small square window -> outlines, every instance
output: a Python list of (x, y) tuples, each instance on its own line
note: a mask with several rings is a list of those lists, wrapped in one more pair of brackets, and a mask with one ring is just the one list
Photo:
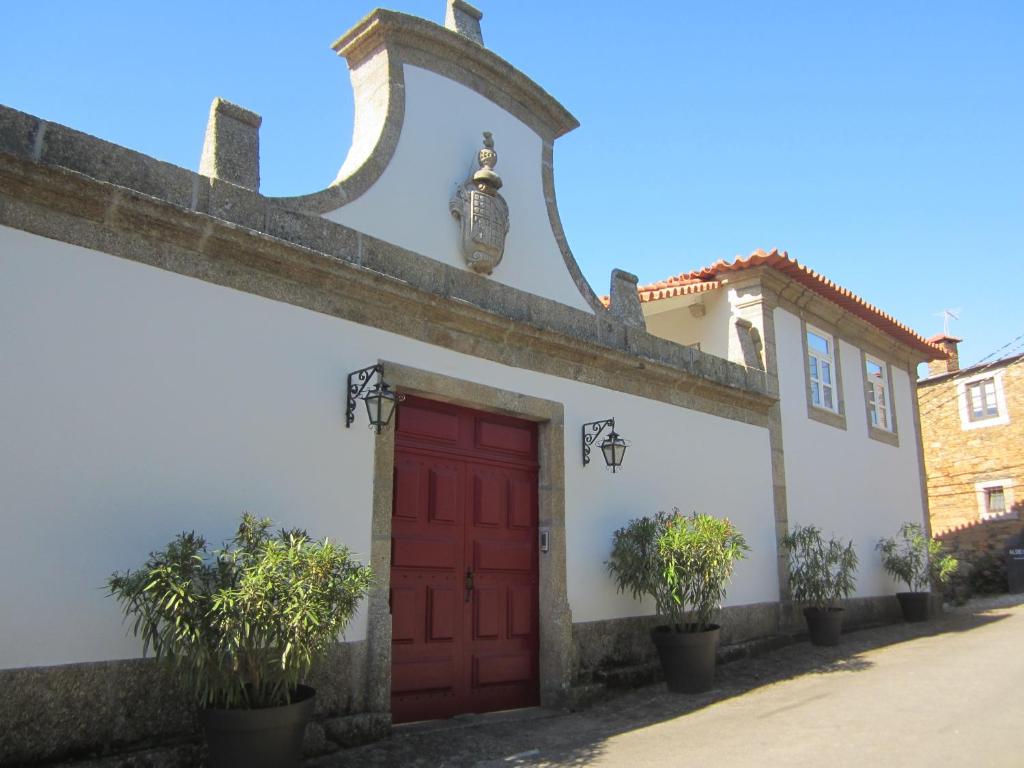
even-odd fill
[(984, 489), (986, 514), (991, 515), (1003, 515), (1006, 511), (1006, 507), (1004, 490), (1002, 486), (997, 486)]
[(1018, 514), (1015, 505), (1013, 480), (1008, 478), (983, 481), (975, 484), (977, 495), (979, 513), (981, 520), (994, 519), (1018, 519)]

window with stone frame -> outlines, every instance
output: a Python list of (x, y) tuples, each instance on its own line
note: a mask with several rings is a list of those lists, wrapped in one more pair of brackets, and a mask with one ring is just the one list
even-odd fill
[(885, 363), (869, 356), (865, 357), (866, 366), (865, 370), (868, 408), (871, 426), (887, 431), (892, 431), (891, 401), (889, 389), (887, 367)]
[(1004, 378), (1003, 371), (997, 370), (979, 374), (960, 380), (957, 384), (959, 409), (962, 429), (967, 430), (991, 427), (1010, 423), (1010, 415), (1007, 409), (1004, 392)]
[(970, 422), (976, 422), (999, 417), (999, 407), (996, 392), (996, 385), (994, 376), (965, 384), (965, 388), (967, 399), (967, 412)]
[(979, 517), (983, 520), (995, 518), (1017, 518), (1018, 515), (1014, 508), (1014, 482), (1007, 478), (979, 482), (974, 485), (977, 494)]
[(807, 347), (811, 405), (836, 413), (839, 413), (839, 400), (836, 384), (835, 351), (833, 337), (815, 328), (807, 326)]

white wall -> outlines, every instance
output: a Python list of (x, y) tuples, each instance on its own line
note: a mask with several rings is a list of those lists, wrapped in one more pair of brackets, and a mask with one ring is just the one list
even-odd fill
[[(196, 529), (218, 544), (232, 533), (242, 510), (343, 540), (366, 559), (369, 553), (373, 440), (362, 413), (352, 429), (344, 429), (344, 389), (347, 372), (383, 359), (565, 403), (566, 514), (570, 604), (576, 621), (642, 614), (644, 607), (616, 593), (604, 569), (612, 531), (632, 517), (673, 507), (728, 515), (736, 521), (754, 549), (730, 590), (730, 604), (776, 600), (768, 441), (765, 430), (574, 382), (491, 363), (374, 329), (0, 226), (0, 508), (5, 530), (0, 542), (0, 668), (122, 658), (139, 654), (140, 645), (124, 634), (118, 608), (102, 589), (110, 571), (142, 565), (146, 555), (184, 529)], [(631, 445), (623, 473), (610, 475), (599, 458), (583, 469), (579, 431), (582, 423), (612, 416)], [(346, 634), (349, 640), (366, 635), (362, 614)]]
[(840, 339), (839, 346), (843, 393), (846, 405), (846, 431), (809, 419), (807, 412), (800, 318), (778, 307), (774, 311), (785, 460), (789, 524), (816, 524), (826, 533), (853, 540), (860, 559), (857, 588), (857, 596), (888, 595), (898, 590), (882, 569), (875, 545), (881, 537), (894, 536), (903, 521), (924, 522), (916, 438), (913, 420), (912, 382), (906, 370), (893, 368), (893, 394), (899, 437), (898, 448), (869, 438), (859, 349)]
[[(735, 333), (732, 324), (732, 310), (730, 292), (719, 289), (688, 296), (675, 297), (642, 304), (648, 331), (652, 334), (683, 345), (700, 344), (700, 351), (728, 360), (730, 335)], [(705, 308), (704, 316), (694, 317), (691, 313), (690, 306), (701, 302)]]
[(495, 169), (505, 183), (500, 192), (508, 203), (511, 225), (502, 262), (488, 278), (592, 313), (570, 275), (553, 234), (544, 197), (541, 170), (543, 144), (540, 137), (518, 119), (474, 91), (430, 71), (405, 65), (405, 117), (398, 144), (390, 164), (372, 187), (354, 201), (324, 217), (460, 269), (467, 269), (460, 248), (460, 224), (449, 214), (448, 203), (461, 184), (479, 168), (476, 159), (484, 131), (492, 131), (499, 160)]

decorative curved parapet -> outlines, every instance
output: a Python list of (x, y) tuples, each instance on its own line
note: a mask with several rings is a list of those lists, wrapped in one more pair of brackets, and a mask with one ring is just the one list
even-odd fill
[(335, 42), (332, 48), (347, 59), (351, 72), (356, 109), (352, 146), (335, 182), (327, 189), (303, 196), (271, 198), (277, 204), (302, 213), (318, 216), (338, 209), (362, 195), (379, 179), (395, 153), (405, 117), (405, 64), (419, 67), (453, 80), (492, 101), (532, 129), (542, 140), (542, 185), (552, 233), (572, 279), (587, 304), (601, 317), (607, 312), (582, 273), (570, 249), (558, 213), (553, 180), (553, 140), (578, 127), (579, 123), (559, 102), (508, 62), (465, 36), (425, 20), (400, 13), (376, 9)]
[(583, 297), (598, 315), (607, 314), (607, 308), (602, 303), (584, 276), (570, 248), (560, 219), (555, 192), (553, 166), (553, 144), (545, 140), (542, 152), (542, 178), (543, 190), (552, 232), (569, 273)]
[(335, 42), (332, 49), (347, 59), (351, 72), (356, 108), (353, 144), (336, 181), (325, 190), (303, 196), (272, 198), (279, 204), (309, 214), (319, 215), (335, 210), (363, 194), (378, 178), (392, 158), (401, 132), (405, 107), (404, 99), (405, 87), (403, 65), (407, 64), (429, 70), (455, 81), (489, 99), (516, 117), (548, 142), (579, 126), (578, 121), (548, 93), (502, 58), (462, 35), (420, 18), (377, 8)]

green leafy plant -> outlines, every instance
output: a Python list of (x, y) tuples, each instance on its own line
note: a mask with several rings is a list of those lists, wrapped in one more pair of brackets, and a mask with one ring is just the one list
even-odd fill
[(899, 539), (893, 538), (881, 539), (875, 547), (881, 554), (884, 569), (892, 576), (902, 582), (907, 584), (910, 591), (927, 591), (932, 587), (937, 587), (948, 582), (959, 566), (959, 561), (950, 554), (943, 554), (941, 542), (928, 537), (924, 529), (920, 524), (907, 522), (902, 525), (899, 532)]
[(729, 520), (696, 513), (685, 517), (676, 509), (671, 513), (659, 512), (653, 517), (647, 516), (631, 520), (627, 526), (615, 531), (611, 555), (606, 565), (620, 592), (630, 592), (636, 600), (649, 595), (655, 600), (657, 613), (668, 621), (676, 632), (699, 632), (710, 628), (714, 614), (726, 595), (726, 585), (731, 578), (735, 563), (749, 550), (743, 537)]
[(840, 600), (851, 595), (855, 586), (855, 573), (859, 562), (852, 541), (844, 545), (841, 539), (831, 538), (825, 541), (821, 529), (812, 525), (796, 527), (782, 538), (780, 544), (787, 554), (791, 592), (795, 601), (807, 607), (823, 610), (839, 607)]
[(274, 536), (270, 532), (272, 521), (245, 514), (233, 539), (224, 548), (211, 553), (204, 539), (193, 532), (180, 534), (161, 551), (153, 552), (141, 570), (114, 573), (108, 580), (109, 593), (120, 602), (133, 634), (142, 638), (144, 655), (151, 652), (166, 663), (202, 707), (259, 708), (288, 703), (299, 682), (307, 675), (315, 658), (337, 640), (371, 585), (371, 570), (352, 559), (349, 549), (328, 540), (312, 541), (303, 530), (281, 530)]

